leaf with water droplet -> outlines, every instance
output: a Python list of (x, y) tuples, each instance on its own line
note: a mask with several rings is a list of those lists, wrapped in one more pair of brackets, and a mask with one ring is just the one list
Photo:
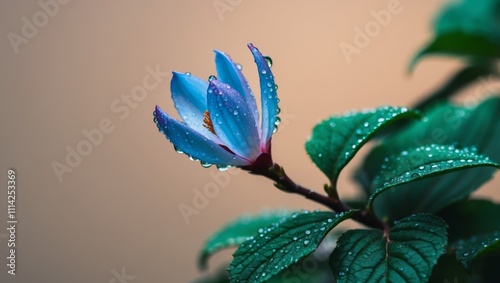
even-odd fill
[[(470, 148), (458, 148), (452, 145), (438, 145), (433, 144), (425, 146), (419, 147), (404, 151), (404, 154), (395, 155), (388, 158), (377, 177), (374, 178), (372, 185), (374, 191), (369, 200), (369, 206), (372, 206), (375, 199), (383, 192), (393, 187), (421, 179), (475, 167), (494, 167), (499, 168), (499, 165), (483, 155), (478, 154), (476, 149)], [(435, 200), (429, 199), (430, 203)], [(452, 190), (455, 188), (448, 188)]]
[(205, 269), (207, 266), (207, 262), (210, 256), (219, 251), (226, 248), (235, 247), (248, 240), (248, 238), (262, 233), (271, 225), (279, 222), (285, 219), (293, 213), (287, 210), (277, 210), (275, 211), (265, 211), (255, 215), (244, 215), (232, 221), (220, 230), (212, 235), (205, 243), (200, 253), (198, 263), (200, 269)]
[[(238, 282), (242, 283), (247, 282), (257, 283), (264, 282), (284, 269), (292, 265), (313, 252), (319, 245), (328, 232), (341, 222), (351, 217), (354, 211), (338, 214), (332, 212), (320, 211), (298, 213), (268, 230), (264, 231), (264, 237), (255, 238), (255, 244), (251, 245), (242, 244), (234, 254), (229, 270), (231, 282)], [(317, 233), (305, 233), (307, 230), (312, 231), (319, 230)], [(324, 231), (318, 229), (322, 227), (327, 227)], [(298, 240), (293, 240), (295, 236)]]
[(451, 247), (456, 249), (456, 256), (457, 260), (461, 262), (465, 268), (469, 271), (472, 269), (474, 262), (485, 258), (492, 257), (496, 257), (500, 256), (500, 231), (495, 231), (490, 233), (477, 235), (471, 237), (467, 239), (460, 240), (451, 244)]
[[(387, 137), (382, 143), (371, 150), (356, 173), (356, 179), (362, 186), (366, 195), (370, 196), (373, 192), (372, 184), (374, 178), (378, 175), (386, 157), (398, 154), (416, 145), (422, 145), (435, 143), (446, 144), (454, 144), (465, 147), (472, 147), (477, 146), (478, 152), (490, 158), (498, 163), (500, 159), (500, 120), (497, 115), (500, 111), (500, 97), (495, 96), (485, 100), (474, 106), (461, 106), (450, 102), (441, 104), (429, 110), (425, 114), (426, 119), (414, 121), (406, 128), (394, 135)], [(424, 212), (435, 213), (452, 203), (461, 200), (490, 180), (496, 170), (490, 167), (479, 167), (463, 171), (456, 172), (424, 179), (398, 186), (398, 189), (380, 196), (375, 207), (377, 215), (385, 215), (392, 219), (398, 219), (417, 212)]]
[(420, 116), (415, 112), (405, 108), (391, 107), (381, 107), (376, 109), (360, 112), (356, 112), (341, 116), (334, 116), (320, 123), (314, 127), (311, 139), (307, 141), (305, 146), (307, 152), (313, 161), (329, 178), (334, 185), (341, 171), (367, 141), (382, 129), (400, 119), (407, 118), (415, 118)]
[(436, 216), (428, 214), (416, 214), (400, 220), (398, 224), (392, 227), (388, 233), (377, 230), (349, 230), (341, 236), (330, 258), (330, 265), (334, 274), (337, 274), (337, 283), (358, 282), (386, 282), (419, 283), (427, 282), (434, 266), (444, 250), (447, 243), (446, 224), (443, 220)]

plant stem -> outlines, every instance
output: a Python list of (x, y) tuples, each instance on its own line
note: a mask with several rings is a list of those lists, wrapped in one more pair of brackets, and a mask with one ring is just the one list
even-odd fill
[[(264, 176), (274, 181), (275, 181), (275, 186), (281, 190), (289, 193), (293, 193), (301, 195), (308, 199), (312, 200), (329, 208), (338, 213), (350, 211), (351, 209), (348, 205), (344, 204), (338, 197), (334, 198), (318, 193), (313, 190), (304, 187), (296, 183), (288, 177), (281, 166), (275, 163), (269, 170), (252, 170), (251, 173)], [(367, 211), (360, 210), (353, 214), (352, 219), (369, 227), (384, 229), (388, 226), (372, 214)]]

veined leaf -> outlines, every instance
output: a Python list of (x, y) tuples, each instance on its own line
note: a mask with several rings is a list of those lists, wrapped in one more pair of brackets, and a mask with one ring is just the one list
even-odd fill
[[(427, 111), (425, 119), (416, 121), (398, 133), (385, 139), (369, 153), (356, 173), (356, 180), (360, 182), (366, 195), (370, 196), (373, 192), (373, 180), (379, 173), (385, 158), (399, 154), (409, 148), (432, 144), (455, 144), (466, 147), (477, 146), (479, 153), (489, 157), (495, 162), (500, 162), (500, 120), (497, 115), (500, 111), (500, 97), (493, 96), (474, 106), (461, 106), (450, 103), (444, 103)], [(419, 212), (426, 212), (435, 213), (452, 203), (462, 199), (469, 193), (477, 189), (492, 177), (496, 169), (489, 167), (478, 167), (459, 172), (455, 172), (416, 181), (398, 186), (397, 190), (379, 196), (374, 206), (376, 214), (382, 217), (386, 216), (392, 219), (398, 219)]]
[(291, 217), (284, 221), (267, 229), (260, 234), (240, 245), (238, 249), (234, 254), (234, 258), (229, 269), (230, 276), (232, 281), (241, 283), (248, 282), (257, 283), (264, 282), (285, 269), (313, 252), (319, 245), (328, 232), (341, 222), (351, 217), (354, 211), (344, 213), (336, 214), (332, 212), (319, 211), (315, 212), (305, 212), (293, 214)]
[(291, 211), (283, 210), (273, 211), (263, 212), (257, 215), (244, 215), (233, 221), (228, 224), (209, 238), (200, 252), (199, 261), (198, 261), (200, 269), (205, 269), (206, 267), (208, 258), (215, 253), (223, 249), (237, 246), (244, 242), (249, 238), (263, 232), (267, 227), (273, 224), (278, 223), (285, 219), (293, 213)]
[(387, 158), (385, 163), (381, 165), (381, 170), (379, 174), (373, 181), (374, 192), (370, 197), (368, 206), (372, 206), (374, 201), (378, 195), (390, 188), (417, 180), (464, 169), (483, 166), (492, 167), (499, 167), (499, 165), (492, 161), (487, 157), (477, 154), (477, 149), (473, 148), (466, 148), (460, 149), (453, 146), (448, 146), (431, 144), (431, 145), (414, 148), (403, 152), (398, 155)]
[(447, 242), (446, 231), (446, 223), (438, 217), (430, 214), (417, 214), (405, 218), (400, 221), (387, 233), (376, 230), (350, 230), (341, 236), (334, 251), (331, 255), (331, 266), (338, 283), (349, 282), (390, 282), (413, 283), (427, 282), (434, 266), (443, 252)]
[(382, 107), (373, 110), (362, 112), (355, 112), (341, 116), (334, 116), (316, 125), (313, 130), (312, 137), (307, 141), (305, 146), (307, 152), (313, 161), (318, 167), (331, 181), (335, 185), (340, 172), (353, 157), (362, 146), (374, 135), (382, 129), (393, 122), (403, 118), (414, 118), (419, 116), (416, 112), (410, 111), (406, 108)]
[(474, 261), (490, 257), (500, 257), (500, 231), (496, 231), (491, 233), (474, 236), (470, 238), (458, 241), (451, 246), (456, 248), (456, 255), (457, 259), (463, 264), (466, 269), (470, 271), (472, 267)]

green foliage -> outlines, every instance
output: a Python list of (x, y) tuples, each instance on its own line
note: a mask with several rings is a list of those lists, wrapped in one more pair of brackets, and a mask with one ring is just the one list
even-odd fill
[(456, 256), (459, 261), (463, 264), (466, 269), (470, 271), (472, 269), (472, 265), (474, 261), (490, 257), (500, 257), (500, 231), (493, 231), (495, 232), (479, 235), (475, 235), (467, 239), (460, 240), (452, 244), (452, 247), (456, 249)]
[(242, 244), (234, 254), (234, 258), (230, 266), (229, 271), (231, 279), (235, 282), (252, 282), (256, 283), (263, 282), (267, 280), (308, 255), (314, 252), (328, 232), (341, 222), (349, 218), (354, 212), (350, 212), (337, 214), (330, 212), (306, 212), (294, 214), (286, 220), (280, 223), (267, 228), (258, 235)]
[(437, 54), (462, 57), (474, 60), (491, 60), (500, 58), (500, 20), (500, 1), (496, 0), (463, 0), (451, 4), (443, 10), (437, 19), (434, 26), (435, 38), (417, 54), (410, 65), (410, 70), (424, 56)]
[(386, 107), (377, 108), (377, 109), (361, 112), (355, 112), (340, 116), (334, 116), (322, 122), (314, 127), (312, 136), (306, 143), (306, 150), (313, 161), (318, 167), (331, 181), (334, 186), (340, 173), (340, 172), (366, 142), (374, 135), (387, 126), (400, 119), (418, 117), (417, 113), (404, 108)]
[[(273, 180), (276, 186), (289, 193), (298, 193), (330, 208), (332, 212), (323, 211), (294, 213), (281, 211), (240, 218), (230, 223), (208, 240), (200, 253), (199, 267), (205, 268), (209, 257), (223, 248), (238, 247), (228, 268), (221, 269), (212, 276), (201, 279), (196, 283), (222, 283), (267, 282), (271, 283), (330, 282), (432, 282), (500, 282), (498, 267), (500, 263), (500, 205), (487, 200), (472, 200), (469, 195), (494, 176), (500, 160), (500, 96), (487, 97), (469, 96), (465, 105), (454, 104), (450, 99), (468, 86), (491, 75), (499, 77), (498, 63), (500, 58), (500, 0), (462, 0), (450, 4), (441, 12), (434, 26), (434, 39), (413, 58), (410, 69), (422, 58), (429, 55), (444, 55), (465, 58), (467, 62), (448, 81), (420, 101), (413, 110), (397, 107), (384, 107), (330, 117), (315, 126), (305, 148), (315, 165), (328, 177), (330, 184), (325, 186), (328, 196), (319, 194), (295, 183), (287, 176), (281, 165), (270, 163), (270, 156), (266, 156), (244, 169)], [(358, 199), (341, 200), (337, 191), (337, 181), (341, 172), (364, 145), (376, 137), (377, 141), (356, 172), (355, 177), (363, 189)], [(338, 239), (336, 246), (325, 250), (320, 247), (329, 232), (345, 219), (352, 219), (369, 227), (364, 229), (348, 230)], [(318, 260), (314, 255), (320, 252), (326, 254), (330, 261)]]
[[(431, 144), (431, 145), (414, 148), (404, 151), (397, 155), (388, 157), (382, 165), (379, 174), (373, 180), (373, 193), (370, 197), (370, 207), (378, 195), (390, 188), (417, 180), (460, 170), (481, 166), (498, 167), (499, 165), (492, 161), (487, 157), (477, 154), (476, 149), (471, 149), (467, 148), (459, 149), (454, 146), (442, 146)], [(457, 191), (452, 194), (440, 193), (447, 196), (442, 198), (443, 206), (456, 200), (451, 196), (460, 195), (466, 195), (471, 192), (467, 190), (462, 193)], [(434, 203), (434, 200), (428, 199), (429, 202)]]
[[(461, 106), (450, 103), (444, 103), (434, 107), (427, 112), (424, 119), (414, 122), (407, 127), (385, 139), (368, 154), (360, 168), (356, 173), (356, 179), (361, 183), (365, 193), (370, 196), (376, 188), (372, 187), (375, 179), (380, 173), (386, 158), (398, 155), (412, 148), (434, 144), (456, 144), (457, 148), (461, 146), (476, 148), (478, 152), (496, 161), (500, 160), (500, 152), (497, 147), (500, 140), (500, 120), (496, 118), (500, 110), (500, 97), (492, 97), (475, 106)], [(421, 180), (417, 179), (410, 183), (398, 186), (397, 190), (378, 196), (374, 207), (378, 216), (396, 219), (419, 212), (428, 212), (435, 213), (453, 202), (463, 199), (491, 178), (496, 169), (485, 167), (483, 168), (474, 168), (459, 172), (450, 173)]]
[(475, 235), (480, 234), (491, 233), (496, 231), (500, 231), (500, 222), (499, 218), (500, 214), (500, 205), (488, 200), (468, 200), (453, 204), (439, 212), (438, 215), (449, 224), (450, 242), (472, 237)]
[(435, 215), (418, 214), (402, 219), (387, 233), (375, 230), (350, 230), (343, 234), (331, 256), (331, 265), (334, 272), (337, 276), (337, 282), (423, 282), (427, 282), (431, 274), (432, 269), (443, 252), (447, 242), (446, 223)]
[(206, 268), (208, 258), (213, 254), (223, 249), (237, 246), (246, 241), (250, 237), (257, 235), (258, 233), (262, 233), (263, 229), (271, 225), (279, 222), (292, 214), (290, 211), (284, 210), (280, 210), (276, 211), (266, 211), (254, 216), (248, 215), (242, 216), (228, 224), (216, 233), (213, 234), (207, 241), (200, 252), (199, 261), (199, 265), (202, 270)]

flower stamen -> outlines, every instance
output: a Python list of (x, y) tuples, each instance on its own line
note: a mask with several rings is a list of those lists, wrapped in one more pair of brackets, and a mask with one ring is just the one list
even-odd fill
[(205, 109), (203, 121), (204, 122), (203, 126), (209, 130), (209, 131), (215, 135), (216, 135), (213, 125), (212, 118), (211, 120), (210, 114), (207, 109), (206, 111)]

